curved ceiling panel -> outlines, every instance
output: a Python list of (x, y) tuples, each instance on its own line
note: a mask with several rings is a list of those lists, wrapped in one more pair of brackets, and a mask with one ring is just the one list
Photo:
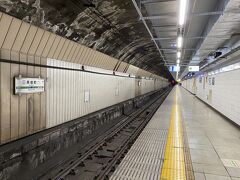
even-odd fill
[(33, 24), (46, 30), (50, 31), (74, 41), (92, 48), (111, 56), (149, 71), (167, 78), (172, 78), (166, 67), (163, 66), (163, 62), (160, 57), (159, 53), (142, 23), (138, 20), (138, 16), (131, 0), (124, 1), (120, 0), (96, 0), (92, 3), (86, 0), (4, 0), (0, 2), (0, 10), (25, 21)]

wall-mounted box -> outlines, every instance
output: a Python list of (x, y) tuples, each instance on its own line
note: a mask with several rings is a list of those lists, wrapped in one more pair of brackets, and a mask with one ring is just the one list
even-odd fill
[(84, 93), (84, 102), (90, 102), (90, 91), (89, 90), (85, 90)]
[(20, 77), (14, 77), (14, 94), (16, 95), (25, 94), (36, 93), (40, 93), (45, 91), (45, 80), (42, 78), (32, 78), (24, 77), (18, 76)]
[(138, 81), (138, 86), (141, 86), (142, 82), (141, 84), (141, 81)]

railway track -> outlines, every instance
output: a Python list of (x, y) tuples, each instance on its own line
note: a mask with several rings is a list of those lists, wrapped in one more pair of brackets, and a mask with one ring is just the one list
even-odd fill
[[(91, 179), (99, 180), (108, 179), (114, 171), (116, 167), (121, 161), (143, 129), (147, 124), (156, 111), (170, 91), (171, 89), (168, 88), (163, 91), (143, 106), (138, 109), (123, 119), (117, 124), (109, 130), (102, 135), (95, 139), (94, 144), (87, 148), (85, 148), (85, 151), (77, 154), (70, 160), (61, 165), (54, 173), (49, 173), (52, 175), (47, 179), (65, 180), (75, 180), (79, 179), (84, 180), (93, 180)], [(40, 179), (46, 179), (45, 177)]]

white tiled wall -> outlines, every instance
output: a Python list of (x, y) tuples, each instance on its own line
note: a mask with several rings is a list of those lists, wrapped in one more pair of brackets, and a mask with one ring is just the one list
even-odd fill
[(185, 81), (182, 82), (183, 87), (184, 87), (190, 91), (191, 93), (196, 94), (196, 86), (194, 81), (195, 81), (194, 77), (193, 79), (189, 79)]
[[(74, 71), (58, 69), (54, 69), (48, 68), (47, 71), (47, 119), (46, 128), (52, 127), (57, 125), (74, 119), (109, 106), (113, 105), (126, 100), (133, 98), (138, 95), (144, 94), (155, 90), (167, 85), (169, 83), (165, 80), (158, 81), (154, 84), (154, 80), (141, 79), (137, 79), (133, 78), (105, 75), (90, 73), (79, 71)], [(81, 65), (67, 62), (50, 59), (48, 59), (48, 65), (53, 66), (59, 66), (67, 68), (81, 69)], [(90, 102), (84, 102), (84, 92), (89, 90), (90, 94)], [(138, 82), (135, 81), (141, 81), (141, 86), (138, 86)], [(140, 90), (136, 92), (136, 88), (140, 88)], [(106, 70), (101, 70), (106, 74)], [(97, 69), (99, 71), (102, 69)]]
[[(240, 90), (240, 69), (217, 74), (209, 76), (205, 75), (206, 76), (202, 77), (202, 82), (200, 83), (199, 77), (196, 77), (196, 96), (203, 100), (203, 101), (207, 103), (217, 110), (230, 119), (234, 122), (240, 125)], [(192, 92), (193, 92), (191, 87), (193, 86), (193, 79), (189, 80), (187, 80), (182, 83), (183, 87)], [(213, 86), (212, 83), (212, 78), (215, 78), (215, 83)], [(209, 82), (210, 77), (211, 81)], [(205, 89), (204, 86), (204, 82), (205, 84)]]

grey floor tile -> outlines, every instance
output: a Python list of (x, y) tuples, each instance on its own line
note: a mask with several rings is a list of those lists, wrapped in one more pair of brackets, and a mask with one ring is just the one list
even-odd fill
[(192, 163), (193, 169), (194, 172), (199, 173), (203, 173), (204, 172), (203, 165), (198, 163)]
[(189, 143), (189, 148), (192, 149), (198, 149), (202, 150), (200, 149), (204, 150), (205, 148), (205, 150), (209, 149), (213, 149), (214, 148), (210, 145), (206, 145), (191, 143)]
[(218, 175), (225, 176), (229, 176), (229, 175), (224, 166), (222, 165), (205, 165), (204, 168), (204, 173)]
[(205, 174), (206, 180), (231, 180), (231, 178), (226, 176), (222, 176), (209, 174)]
[(211, 142), (214, 146), (220, 146), (235, 147), (233, 146), (238, 145), (240, 144), (240, 140), (238, 139), (225, 138), (209, 137)]
[(192, 144), (206, 145), (211, 146), (211, 142), (209, 140), (205, 135), (201, 135), (191, 134), (189, 135), (188, 133), (188, 142)]
[(236, 177), (240, 178), (240, 168), (238, 168), (226, 167), (227, 170), (230, 175), (230, 176), (235, 177)]
[(215, 146), (215, 149), (218, 154), (219, 155), (221, 159), (229, 159), (240, 160), (240, 142), (239, 144), (239, 148), (237, 145), (233, 146)]
[(195, 179), (196, 180), (206, 180), (205, 177), (206, 176), (202, 173), (194, 173)]
[(224, 166), (223, 165), (209, 164), (203, 164), (193, 163), (193, 170), (196, 172), (210, 174), (224, 176), (229, 176), (229, 175)]
[(216, 153), (213, 149), (190, 149), (191, 158), (193, 163), (208, 164), (222, 164), (221, 160), (219, 158)]

